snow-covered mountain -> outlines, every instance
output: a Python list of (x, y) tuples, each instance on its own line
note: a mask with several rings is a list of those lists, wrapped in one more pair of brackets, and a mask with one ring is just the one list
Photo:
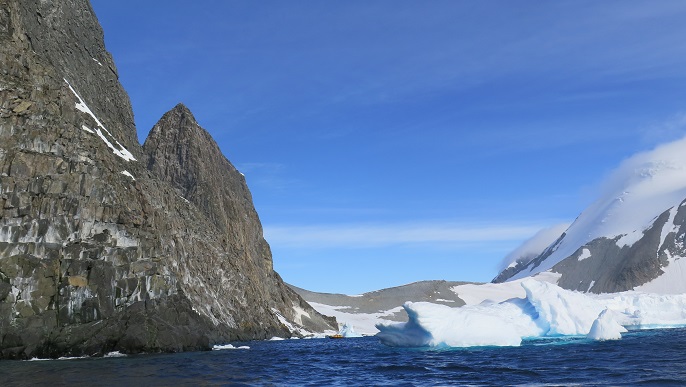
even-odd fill
[(686, 215), (686, 138), (657, 147), (651, 151), (640, 153), (624, 161), (609, 177), (598, 200), (581, 213), (571, 226), (534, 258), (519, 256), (495, 278), (493, 282), (503, 282), (536, 275), (545, 272), (558, 276), (557, 284), (566, 289), (597, 293), (619, 292), (632, 289), (662, 293), (686, 293), (686, 253), (684, 246)]

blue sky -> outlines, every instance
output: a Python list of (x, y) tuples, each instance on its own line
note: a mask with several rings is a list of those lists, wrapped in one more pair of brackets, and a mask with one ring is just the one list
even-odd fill
[(199, 123), (212, 134), (230, 161), (245, 174), (274, 256), (274, 267), (287, 282), (315, 291), (357, 293), (428, 279), (488, 281), (496, 275), (502, 258), (541, 228), (572, 221), (593, 200), (604, 177), (626, 157), (686, 134), (686, 3), (682, 1), (377, 1), (225, 1), (215, 0), (148, 2), (128, 0), (91, 0), (124, 84), (131, 98), (141, 143), (160, 116), (181, 101), (193, 111)]

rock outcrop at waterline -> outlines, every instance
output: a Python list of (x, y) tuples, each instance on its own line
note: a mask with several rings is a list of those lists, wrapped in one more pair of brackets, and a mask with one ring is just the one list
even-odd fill
[[(223, 156), (204, 130), (198, 127), (192, 142), (178, 135), (188, 129), (183, 120), (166, 119), (179, 114), (191, 120), (193, 115), (181, 106), (171, 111), (153, 130), (144, 150), (138, 143), (130, 103), (118, 80), (116, 67), (102, 40), (103, 33), (87, 0), (40, 1), (36, 0), (0, 0), (0, 358), (53, 357), (67, 355), (99, 355), (110, 351), (141, 352), (206, 349), (215, 341), (289, 336), (297, 324), (314, 331), (336, 327), (285, 286), (272, 267), (270, 250), (264, 239), (245, 181)], [(212, 165), (201, 164), (208, 154), (212, 156)], [(186, 168), (182, 177), (175, 168)]]

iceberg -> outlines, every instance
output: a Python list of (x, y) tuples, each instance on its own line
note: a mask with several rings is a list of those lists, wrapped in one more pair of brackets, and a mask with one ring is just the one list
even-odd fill
[(346, 322), (343, 325), (339, 332), (339, 334), (346, 338), (362, 337), (362, 335), (355, 332), (353, 325)]
[(621, 333), (627, 332), (627, 329), (620, 325), (612, 318), (611, 313), (612, 313), (609, 309), (605, 309), (593, 323), (589, 333), (588, 333), (587, 337), (594, 340), (616, 340), (621, 339)]
[(541, 337), (572, 336), (585, 336), (597, 340), (619, 339), (627, 327), (644, 328), (684, 326), (686, 322), (686, 294), (676, 295), (663, 295), (634, 292), (594, 295), (565, 290), (552, 283), (526, 279), (520, 282), (525, 294), (524, 298), (514, 297), (501, 302), (485, 301), (477, 305), (468, 305), (458, 308), (424, 302), (407, 302), (403, 306), (409, 317), (408, 322), (377, 325), (379, 339), (383, 344), (401, 347), (460, 347), (483, 346), (519, 346), (523, 339)]

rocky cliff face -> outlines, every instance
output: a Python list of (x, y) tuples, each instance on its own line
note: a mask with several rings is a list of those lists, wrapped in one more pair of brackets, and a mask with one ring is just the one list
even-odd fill
[(226, 158), (208, 132), (199, 126), (191, 112), (184, 105), (180, 104), (164, 115), (151, 131), (143, 146), (147, 167), (158, 180), (169, 184), (182, 200), (200, 211), (220, 236), (225, 257), (217, 262), (215, 269), (227, 273), (236, 272), (235, 262), (241, 262), (239, 273), (255, 282), (248, 284), (249, 293), (241, 294), (232, 289), (236, 284), (240, 285), (240, 279), (229, 280), (222, 275), (217, 274), (211, 283), (221, 284), (220, 291), (232, 290), (234, 294), (224, 295), (230, 297), (253, 298), (249, 305), (266, 304), (273, 312), (311, 331), (321, 331), (337, 326), (334, 319), (324, 318), (313, 310), (300, 296), (287, 286), (273, 269), (271, 252), (268, 244), (263, 237), (263, 230), (244, 177)]
[[(0, 0), (0, 358), (54, 357), (64, 355), (97, 355), (116, 350), (127, 352), (206, 349), (213, 341), (289, 336), (298, 322), (312, 330), (332, 325), (284, 285), (271, 266), (271, 257), (244, 181), (204, 131), (186, 132), (183, 120), (163, 119), (153, 132), (145, 153), (137, 142), (130, 104), (118, 81), (115, 65), (104, 47), (101, 30), (87, 0), (63, 0), (55, 3), (36, 0)], [(165, 117), (181, 115), (193, 122), (191, 113), (179, 106)], [(204, 152), (210, 152), (217, 164), (202, 166)], [(185, 155), (176, 159), (169, 151)]]

